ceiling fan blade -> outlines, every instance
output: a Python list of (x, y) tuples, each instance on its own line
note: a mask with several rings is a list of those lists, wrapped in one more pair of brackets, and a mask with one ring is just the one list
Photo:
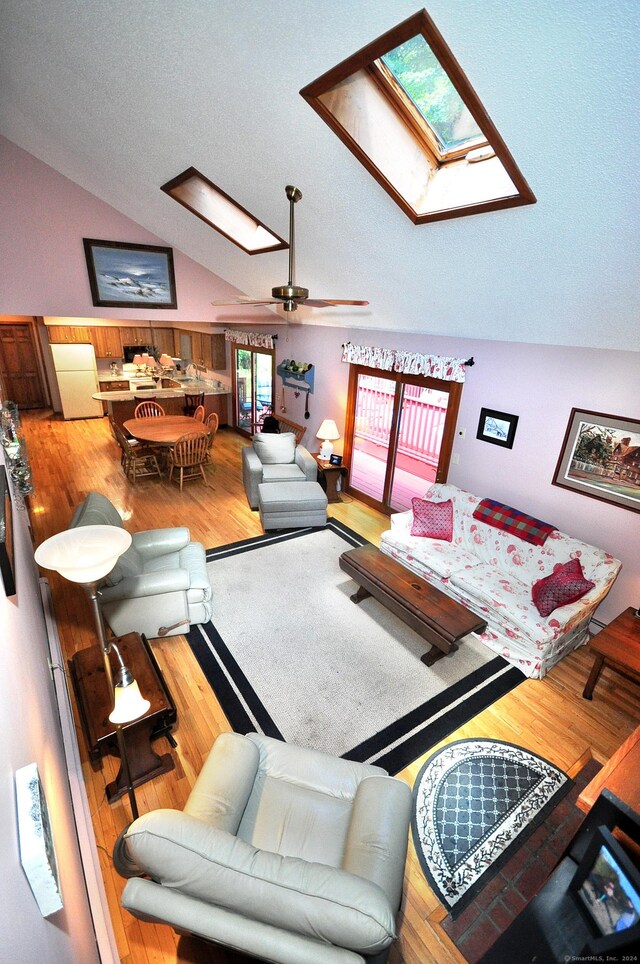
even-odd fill
[(251, 306), (256, 306), (270, 304), (279, 304), (281, 303), (280, 299), (271, 298), (255, 299), (245, 296), (233, 300), (215, 301), (211, 303), (214, 306), (232, 306), (236, 305)]
[(348, 300), (326, 299), (305, 299), (301, 304), (312, 307), (323, 307), (341, 305), (364, 306), (368, 305), (369, 301)]

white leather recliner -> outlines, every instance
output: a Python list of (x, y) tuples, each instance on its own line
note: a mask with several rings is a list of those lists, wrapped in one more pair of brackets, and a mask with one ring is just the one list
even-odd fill
[(317, 481), (317, 464), (306, 448), (301, 445), (296, 445), (295, 433), (268, 434), (260, 433), (253, 437), (252, 445), (242, 448), (242, 466), (243, 482), (248, 502), (252, 509), (257, 509), (259, 505), (259, 484), (269, 482)]
[[(190, 625), (208, 622), (212, 613), (212, 591), (207, 574), (205, 551), (201, 544), (190, 540), (189, 528), (176, 527), (137, 532), (132, 535), (132, 545), (119, 559), (115, 567), (97, 591), (103, 615), (116, 637), (136, 631), (150, 638), (187, 633)], [(69, 527), (88, 525), (112, 525), (123, 527), (121, 516), (107, 497), (92, 491), (76, 510)]]
[(217, 738), (182, 812), (164, 809), (141, 815), (119, 837), (114, 850), (115, 867), (127, 880), (121, 905), (142, 920), (170, 923), (174, 928), (265, 960), (290, 964), (382, 964), (396, 935), (396, 915), (400, 905), (407, 847), (411, 802), (410, 787), (378, 767), (357, 763), (255, 734), (224, 733)]

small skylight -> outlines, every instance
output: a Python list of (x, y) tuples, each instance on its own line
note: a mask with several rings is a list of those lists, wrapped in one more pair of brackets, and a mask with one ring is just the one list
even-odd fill
[(300, 93), (387, 192), (416, 224), (533, 203), (536, 199), (504, 141), (449, 47), (424, 9), (375, 40), (302, 89)]
[(162, 190), (210, 226), (237, 245), (250, 255), (289, 248), (288, 243), (277, 235), (203, 175), (191, 166), (186, 170), (162, 186)]

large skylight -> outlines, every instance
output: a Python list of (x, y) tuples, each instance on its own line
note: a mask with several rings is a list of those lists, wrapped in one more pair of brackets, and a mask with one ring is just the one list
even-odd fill
[[(426, 11), (422, 10), (352, 55), (303, 88), (300, 93), (384, 189), (416, 224), (534, 203), (536, 199), (504, 141), (454, 55)], [(495, 49), (486, 54), (495, 57)]]

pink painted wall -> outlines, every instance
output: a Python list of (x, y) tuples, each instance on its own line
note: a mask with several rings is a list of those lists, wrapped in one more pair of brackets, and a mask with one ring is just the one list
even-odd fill
[(109, 318), (113, 319), (167, 321), (216, 321), (216, 315), (210, 301), (234, 295), (235, 290), (220, 278), (174, 248), (174, 261), (178, 306), (177, 310), (95, 308), (91, 300), (82, 237), (129, 241), (133, 243), (167, 244), (159, 238), (4, 138), (0, 136), (0, 314)]
[[(640, 514), (554, 486), (551, 482), (572, 407), (640, 419), (640, 353), (447, 338), (309, 326), (292, 326), (278, 335), (277, 361), (287, 357), (315, 364), (315, 390), (310, 399), (309, 431), (303, 444), (317, 451), (320, 442), (314, 437), (323, 418), (333, 417), (343, 432), (349, 368), (339, 360), (343, 341), (468, 358), (474, 356), (476, 364), (467, 371), (458, 423), (467, 432), (464, 439), (456, 438), (453, 452), (459, 456), (459, 464), (450, 466), (449, 481), (482, 497), (494, 498), (533, 514), (576, 537), (606, 549), (623, 562), (623, 568), (611, 592), (597, 612), (597, 618), (607, 623), (628, 605), (640, 606)], [(481, 406), (520, 416), (512, 450), (475, 439)], [(296, 400), (291, 389), (286, 390), (287, 413), (295, 421), (303, 421), (304, 396)], [(278, 379), (278, 408), (281, 383)]]

